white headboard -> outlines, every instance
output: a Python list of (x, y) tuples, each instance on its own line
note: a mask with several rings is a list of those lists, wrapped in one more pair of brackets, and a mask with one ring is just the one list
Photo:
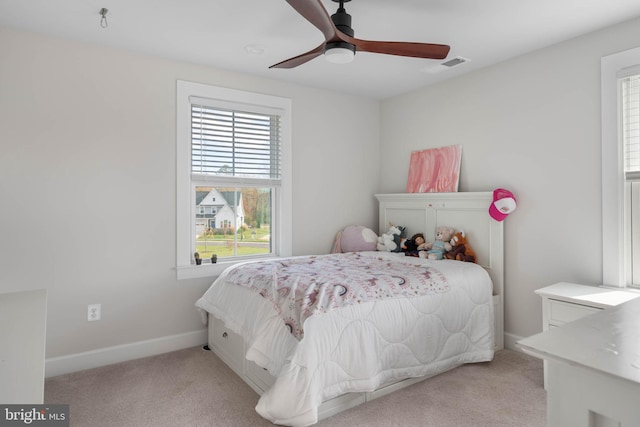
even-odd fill
[(493, 200), (493, 192), (461, 192), (457, 193), (414, 193), (380, 194), (375, 195), (379, 202), (379, 234), (386, 232), (390, 224), (404, 226), (408, 238), (417, 233), (424, 233), (426, 241), (433, 242), (436, 226), (451, 226), (457, 231), (464, 230), (469, 243), (477, 254), (477, 263), (487, 270), (493, 282), (497, 314), (495, 320), (501, 324), (496, 325), (498, 331), (502, 328), (503, 319), (504, 283), (504, 246), (503, 223), (494, 220), (489, 216), (488, 209)]

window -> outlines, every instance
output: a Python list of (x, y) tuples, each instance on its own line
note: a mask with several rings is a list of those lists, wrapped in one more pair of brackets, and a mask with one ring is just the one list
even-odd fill
[(603, 284), (618, 287), (640, 287), (640, 105), (640, 47), (602, 58), (602, 151), (603, 257)]
[[(291, 168), (290, 153), (291, 103), (289, 99), (182, 81), (177, 81), (177, 261), (178, 279), (216, 275), (232, 263), (248, 259), (291, 255)], [(197, 251), (203, 263), (196, 266), (193, 255)], [(214, 253), (217, 257), (217, 264), (210, 260)]]
[(624, 224), (629, 229), (624, 233), (628, 240), (624, 243), (628, 250), (630, 258), (629, 262), (627, 284), (636, 287), (640, 287), (640, 127), (640, 70), (634, 68), (623, 73), (620, 79), (621, 94), (621, 113), (622, 117), (621, 142), (624, 152), (624, 160), (625, 182), (624, 186), (625, 198), (625, 216), (628, 220)]

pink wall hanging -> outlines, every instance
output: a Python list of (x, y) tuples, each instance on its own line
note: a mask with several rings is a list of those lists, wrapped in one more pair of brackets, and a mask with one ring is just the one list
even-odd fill
[(451, 146), (415, 151), (411, 153), (406, 192), (411, 193), (442, 192), (457, 192), (458, 190), (462, 149), (462, 145)]

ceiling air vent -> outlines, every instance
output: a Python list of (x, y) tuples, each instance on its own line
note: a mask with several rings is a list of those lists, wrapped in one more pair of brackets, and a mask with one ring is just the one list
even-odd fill
[(441, 72), (455, 67), (463, 64), (470, 61), (469, 59), (458, 56), (440, 63), (434, 66), (423, 67), (420, 71), (432, 74), (440, 73)]

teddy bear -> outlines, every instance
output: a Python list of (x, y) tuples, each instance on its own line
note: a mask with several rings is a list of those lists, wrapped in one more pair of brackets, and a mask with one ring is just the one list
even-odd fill
[(401, 248), (405, 255), (406, 256), (411, 256), (418, 257), (420, 251), (425, 249), (426, 244), (423, 233), (418, 233), (413, 235), (410, 239), (405, 239), (401, 244)]
[(401, 251), (401, 240), (404, 234), (405, 229), (404, 227), (391, 225), (387, 232), (378, 237), (377, 249), (378, 251), (399, 252)]
[(451, 250), (452, 248), (450, 241), (453, 236), (455, 231), (452, 227), (444, 226), (437, 226), (434, 242), (429, 242), (425, 244), (425, 250), (419, 252), (419, 257), (434, 260), (440, 260), (444, 258), (445, 253)]
[(468, 243), (464, 231), (460, 231), (455, 233), (451, 239), (450, 244), (454, 247), (444, 256), (448, 259), (470, 262), (476, 262), (476, 254)]

